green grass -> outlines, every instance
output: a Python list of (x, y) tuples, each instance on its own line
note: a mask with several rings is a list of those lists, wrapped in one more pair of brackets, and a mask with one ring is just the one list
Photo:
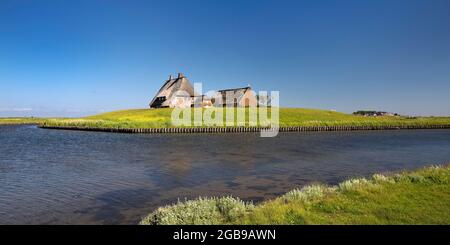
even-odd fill
[[(450, 117), (421, 117), (411, 118), (398, 116), (370, 117), (359, 116), (324, 110), (297, 108), (280, 108), (280, 126), (377, 126), (405, 126), (450, 125)], [(116, 111), (78, 119), (50, 119), (43, 122), (47, 125), (52, 126), (68, 126), (110, 128), (153, 128), (174, 127), (171, 121), (171, 117), (172, 109), (136, 109), (134, 110), (128, 110)], [(235, 118), (233, 127), (241, 124), (248, 126), (248, 115), (245, 121), (239, 121)], [(250, 109), (239, 108), (234, 111), (235, 115), (240, 110), (245, 110), (247, 116)], [(200, 126), (217, 126), (215, 125), (205, 125), (203, 121)], [(258, 120), (257, 125), (261, 126), (262, 121)]]
[(450, 165), (445, 166), (434, 166), (420, 169), (416, 171), (385, 175), (376, 174), (369, 179), (361, 178), (344, 181), (337, 186), (313, 185), (294, 190), (278, 198), (264, 202), (258, 205), (243, 202), (237, 198), (228, 197), (220, 198), (200, 198), (196, 200), (191, 200), (160, 208), (142, 219), (141, 224), (450, 224)]
[(0, 125), (8, 125), (25, 124), (40, 124), (45, 123), (48, 119), (41, 118), (27, 117), (19, 117), (15, 118), (0, 118)]

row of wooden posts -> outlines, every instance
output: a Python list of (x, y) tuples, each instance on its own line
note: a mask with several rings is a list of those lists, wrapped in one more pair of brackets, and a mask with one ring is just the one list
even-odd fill
[[(70, 130), (93, 131), (124, 133), (145, 133), (149, 134), (154, 133), (158, 134), (171, 133), (234, 133), (255, 132), (259, 132), (262, 130), (271, 130), (276, 131), (276, 128), (250, 127), (203, 127), (181, 128), (105, 128), (87, 127), (65, 126), (55, 126), (41, 125), (40, 128), (55, 129)], [(430, 125), (424, 126), (408, 125), (406, 126), (303, 126), (281, 127), (277, 128), (279, 132), (293, 132), (316, 131), (343, 131), (366, 130), (386, 130), (409, 129), (449, 129), (450, 125)]]

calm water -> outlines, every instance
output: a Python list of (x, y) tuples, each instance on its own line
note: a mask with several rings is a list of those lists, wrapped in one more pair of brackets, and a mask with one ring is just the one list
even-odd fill
[(372, 173), (391, 170), (410, 169), (429, 164), (450, 162), (450, 130), (381, 131), (365, 132), (334, 132), (284, 133), (275, 138), (260, 138), (257, 134), (153, 135), (136, 135), (38, 129), (34, 126), (0, 126), (0, 224), (135, 224), (146, 214), (158, 206), (175, 202), (179, 199), (218, 195), (233, 195), (249, 200), (260, 201), (280, 194), (302, 185), (317, 181), (333, 184), (352, 176), (365, 176)]

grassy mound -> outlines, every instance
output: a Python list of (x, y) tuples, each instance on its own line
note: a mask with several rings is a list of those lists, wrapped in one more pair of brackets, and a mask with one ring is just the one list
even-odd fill
[[(422, 117), (412, 118), (397, 116), (367, 117), (347, 114), (332, 111), (297, 108), (280, 108), (279, 115), (280, 126), (378, 126), (405, 126), (450, 125), (450, 117)], [(174, 127), (171, 120), (172, 109), (138, 109), (134, 110), (128, 110), (116, 111), (78, 119), (50, 119), (44, 123), (49, 126), (71, 126), (97, 128), (155, 128)], [(248, 125), (248, 116), (246, 116), (246, 119), (238, 121), (236, 116), (233, 127), (239, 124)], [(250, 109), (242, 108), (234, 109), (235, 116), (240, 109), (248, 114)], [(215, 125), (206, 125), (203, 121), (201, 126), (217, 126)], [(258, 120), (257, 124), (261, 125), (262, 121)], [(192, 115), (192, 121), (195, 119)]]
[(160, 208), (141, 220), (140, 224), (450, 224), (450, 165), (446, 166), (433, 166), (414, 171), (387, 175), (375, 174), (369, 179), (361, 178), (344, 181), (337, 186), (313, 185), (291, 191), (276, 199), (257, 205), (246, 203), (236, 198), (229, 197), (219, 198), (200, 198), (196, 200), (191, 200)]

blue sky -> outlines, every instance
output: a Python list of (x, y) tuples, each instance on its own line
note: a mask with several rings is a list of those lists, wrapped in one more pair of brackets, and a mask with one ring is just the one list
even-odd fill
[(372, 109), (419, 115), (450, 115), (450, 1), (443, 0), (417, 1), (413, 0), (395, 1), (336, 1), (205, 1), (54, 1), (0, 0), (0, 116), (78, 116), (119, 109), (144, 108), (169, 74), (185, 73), (192, 82), (202, 82), (206, 90), (252, 85), (255, 90), (279, 90), (281, 106), (319, 108), (350, 112), (360, 109)]

